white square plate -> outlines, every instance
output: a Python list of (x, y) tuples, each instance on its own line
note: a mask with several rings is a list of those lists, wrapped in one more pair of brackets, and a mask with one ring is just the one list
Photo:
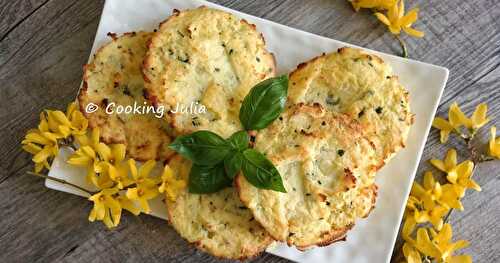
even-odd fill
[[(367, 219), (359, 220), (353, 230), (348, 233), (347, 241), (333, 244), (327, 247), (317, 248), (304, 252), (282, 245), (268, 249), (268, 252), (294, 261), (319, 263), (335, 261), (340, 262), (389, 262), (408, 194), (420, 159), (433, 118), (448, 77), (448, 70), (445, 68), (382, 53), (371, 51), (381, 57), (391, 65), (405, 87), (410, 91), (412, 111), (416, 114), (416, 120), (411, 130), (406, 148), (397, 154), (395, 158), (378, 173), (377, 180), (379, 191), (376, 207)], [(352, 46), (352, 45), (305, 32), (200, 0), (107, 0), (105, 4), (91, 53), (110, 40), (105, 36), (109, 32), (121, 33), (141, 30), (152, 31), (158, 24), (169, 16), (174, 8), (180, 10), (204, 5), (228, 11), (257, 25), (257, 29), (263, 33), (269, 50), (275, 54), (280, 75), (286, 73), (294, 69), (298, 64), (324, 52), (332, 52), (343, 46)], [(68, 166), (65, 162), (68, 152), (64, 150), (53, 163), (50, 175), (68, 180), (85, 186), (83, 170)], [(86, 194), (52, 181), (46, 181), (46, 187), (84, 196)], [(154, 215), (166, 219), (165, 209), (157, 199), (153, 205)]]

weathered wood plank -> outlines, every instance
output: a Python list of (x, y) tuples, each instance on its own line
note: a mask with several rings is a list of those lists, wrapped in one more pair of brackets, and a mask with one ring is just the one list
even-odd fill
[[(93, 2), (93, 6), (79, 1), (66, 5), (70, 1), (51, 1), (42, 7), (29, 18), (10, 33), (0, 44), (1, 54), (0, 61), (7, 64), (0, 66), (0, 81), (2, 85), (0, 92), (2, 103), (0, 107), (0, 115), (2, 135), (0, 139), (2, 149), (0, 156), (4, 161), (0, 165), (3, 171), (19, 169), (18, 163), (13, 160), (18, 157), (19, 149), (19, 143), (25, 131), (37, 122), (39, 112), (44, 108), (61, 108), (74, 98), (80, 82), (82, 73), (82, 66), (87, 60), (101, 11), (102, 3)], [(8, 174), (2, 173), (0, 181)], [(26, 159), (22, 158), (20, 163), (25, 163)]]
[[(7, 216), (0, 217), (0, 242), (6, 252), (0, 255), (0, 261), (112, 261), (216, 262), (215, 259), (190, 247), (161, 220), (145, 216), (139, 217), (125, 216), (120, 227), (114, 231), (108, 231), (102, 226), (88, 223), (86, 217), (91, 205), (77, 197), (45, 189), (39, 179), (23, 175), (30, 165), (27, 155), (20, 151), (19, 143), (25, 131), (37, 123), (38, 113), (45, 108), (61, 108), (73, 99), (81, 78), (81, 65), (86, 62), (104, 1), (65, 1), (61, 0), (39, 1), (0, 1), (0, 84), (0, 159), (0, 197), (3, 201), (0, 208)], [(438, 113), (444, 116), (451, 102), (456, 101), (470, 114), (479, 102), (489, 102), (493, 123), (500, 127), (500, 19), (500, 2), (495, 0), (459, 1), (419, 0), (409, 2), (408, 7), (417, 5), (421, 8), (420, 19), (416, 27), (427, 32), (424, 39), (413, 39), (405, 37), (412, 57), (422, 61), (445, 66), (450, 69), (450, 78)], [(368, 11), (355, 13), (346, 1), (316, 0), (266, 0), (250, 1), (222, 0), (216, 2), (234, 9), (314, 33), (389, 53), (399, 53), (398, 43)], [(488, 262), (500, 254), (497, 219), (500, 215), (497, 209), (500, 167), (497, 162), (482, 165), (475, 176), (484, 190), (478, 193), (470, 191), (464, 201), (465, 211), (453, 213), (452, 221), (456, 238), (470, 239), (473, 245), (463, 251), (471, 254), (476, 262)], [(437, 131), (431, 131), (418, 173), (418, 179), (426, 169), (432, 169), (426, 161), (432, 157), (442, 158), (449, 146), (463, 148), (459, 140), (453, 139), (446, 146), (439, 144)], [(286, 262), (276, 257), (266, 254), (254, 260), (258, 262)], [(401, 259), (399, 240), (392, 261), (397, 262)], [(467, 152), (459, 151), (462, 156)]]
[(20, 24), (28, 17), (35, 12), (42, 6), (50, 0), (13, 0), (11, 1), (3, 1), (0, 5), (0, 40), (2, 40), (7, 36), (10, 31), (14, 29)]

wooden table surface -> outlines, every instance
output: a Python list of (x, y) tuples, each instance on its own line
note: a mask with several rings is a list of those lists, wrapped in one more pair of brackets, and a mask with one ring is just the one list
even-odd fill
[[(127, 214), (118, 228), (110, 232), (100, 224), (91, 224), (86, 220), (92, 204), (72, 195), (46, 189), (42, 180), (25, 174), (32, 166), (29, 155), (21, 151), (20, 142), (26, 130), (37, 125), (39, 112), (46, 108), (63, 108), (74, 99), (82, 77), (82, 65), (87, 61), (104, 2), (100, 0), (0, 0), (0, 155), (1, 161), (0, 188), (0, 262), (64, 261), (77, 262), (137, 262), (141, 261), (164, 262), (213, 262), (217, 260), (189, 246), (164, 221), (148, 216), (135, 217)], [(408, 2), (407, 6), (419, 5), (421, 12), (416, 27), (426, 32), (425, 39), (415, 39), (404, 36), (412, 58), (450, 68), (450, 76), (437, 114), (444, 114), (452, 102), (457, 101), (468, 114), (479, 102), (488, 102), (493, 123), (500, 127), (500, 4), (499, 0), (477, 0), (473, 1), (453, 0), (418, 0)], [(219, 0), (219, 4), (250, 14), (313, 33), (388, 53), (399, 53), (398, 43), (369, 12), (355, 13), (345, 0), (261, 0), (251, 1)], [(500, 211), (499, 178), (500, 166), (498, 161), (482, 164), (475, 176), (482, 188), (483, 192), (468, 191), (464, 201), (465, 211), (453, 213), (451, 220), (456, 238), (471, 240), (471, 246), (462, 251), (473, 256), (475, 262), (493, 262), (500, 259)], [(439, 144), (437, 131), (433, 130), (428, 139), (417, 177), (421, 178), (423, 171), (430, 168), (426, 160), (432, 157), (442, 157), (450, 145), (464, 150), (463, 145), (456, 139), (446, 146)], [(258, 262), (285, 262), (285, 260), (265, 253), (253, 261)], [(394, 252), (393, 262), (401, 260), (399, 239)], [(482, 133), (485, 143), (486, 131)]]

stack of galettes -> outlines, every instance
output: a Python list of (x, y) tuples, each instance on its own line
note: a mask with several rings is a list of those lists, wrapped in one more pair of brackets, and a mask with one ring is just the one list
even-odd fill
[[(212, 194), (192, 194), (185, 188), (174, 201), (167, 201), (169, 221), (182, 237), (202, 250), (221, 258), (244, 259), (261, 253), (274, 241), (281, 241), (302, 250), (315, 246), (324, 246), (344, 238), (357, 219), (368, 216), (375, 204), (378, 189), (374, 182), (375, 174), (405, 143), (413, 118), (410, 110), (408, 93), (392, 74), (392, 69), (378, 57), (353, 48), (342, 48), (333, 53), (321, 55), (300, 65), (290, 74), (286, 109), (276, 121), (256, 134), (254, 147), (271, 160), (281, 175), (286, 193), (256, 188), (240, 174), (236, 177), (234, 186)], [(212, 131), (225, 138), (242, 129), (238, 115), (242, 101), (254, 85), (275, 75), (276, 64), (273, 54), (266, 50), (264, 39), (255, 26), (229, 13), (204, 7), (174, 12), (154, 33), (140, 32), (117, 36), (111, 33), (112, 41), (97, 51), (91, 63), (84, 67), (84, 84), (79, 96), (79, 103), (83, 110), (89, 102), (100, 106), (98, 112), (86, 113), (90, 126), (101, 128), (101, 139), (108, 143), (125, 143), (129, 156), (138, 160), (156, 159), (168, 162), (178, 178), (188, 178), (192, 162), (169, 150), (168, 146), (175, 137), (201, 130)], [(152, 115), (108, 114), (103, 110), (110, 101), (120, 105), (145, 104), (172, 110), (179, 105), (200, 104), (208, 109), (203, 113), (193, 114), (169, 111), (162, 119)]]

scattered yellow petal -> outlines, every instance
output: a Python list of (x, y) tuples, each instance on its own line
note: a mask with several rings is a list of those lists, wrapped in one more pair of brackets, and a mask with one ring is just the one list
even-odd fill
[(371, 8), (378, 9), (388, 9), (396, 3), (396, 0), (352, 0), (351, 3), (354, 9), (357, 11), (362, 8), (368, 8), (373, 9)]
[(455, 149), (450, 149), (447, 153), (447, 154), (444, 161), (446, 169), (449, 170), (453, 169), (457, 164), (457, 153)]
[(414, 37), (421, 38), (425, 36), (424, 32), (408, 27), (403, 27), (402, 30), (408, 34)]
[[(418, 13), (419, 9), (415, 8), (411, 10), (405, 15), (404, 0), (397, 0), (389, 6), (379, 9), (388, 10), (386, 15), (380, 12), (375, 12), (374, 14), (381, 22), (387, 26), (391, 33), (396, 35), (400, 34), (401, 30), (412, 36), (417, 37), (423, 37), (425, 33), (414, 29), (410, 27), (418, 18)], [(364, 6), (352, 3), (355, 8), (364, 7)], [(372, 0), (370, 4), (374, 4)], [(364, 5), (368, 7), (368, 4)]]
[(474, 129), (478, 129), (480, 128), (489, 122), (489, 120), (487, 117), (487, 104), (485, 103), (480, 103), (476, 108), (471, 118), (472, 126), (471, 128)]
[(495, 158), (500, 159), (500, 137), (496, 137), (496, 127), (494, 126), (492, 126), (490, 130), (489, 150), (489, 155)]
[(388, 26), (392, 25), (391, 24), (391, 23), (387, 17), (383, 14), (379, 12), (374, 13), (374, 15), (383, 23)]
[(472, 128), (472, 121), (468, 118), (465, 115), (461, 110), (456, 102), (455, 102), (450, 106), (448, 116), (449, 114), (449, 120), (451, 124), (454, 128), (457, 128), (463, 125), (464, 126), (468, 128)]

